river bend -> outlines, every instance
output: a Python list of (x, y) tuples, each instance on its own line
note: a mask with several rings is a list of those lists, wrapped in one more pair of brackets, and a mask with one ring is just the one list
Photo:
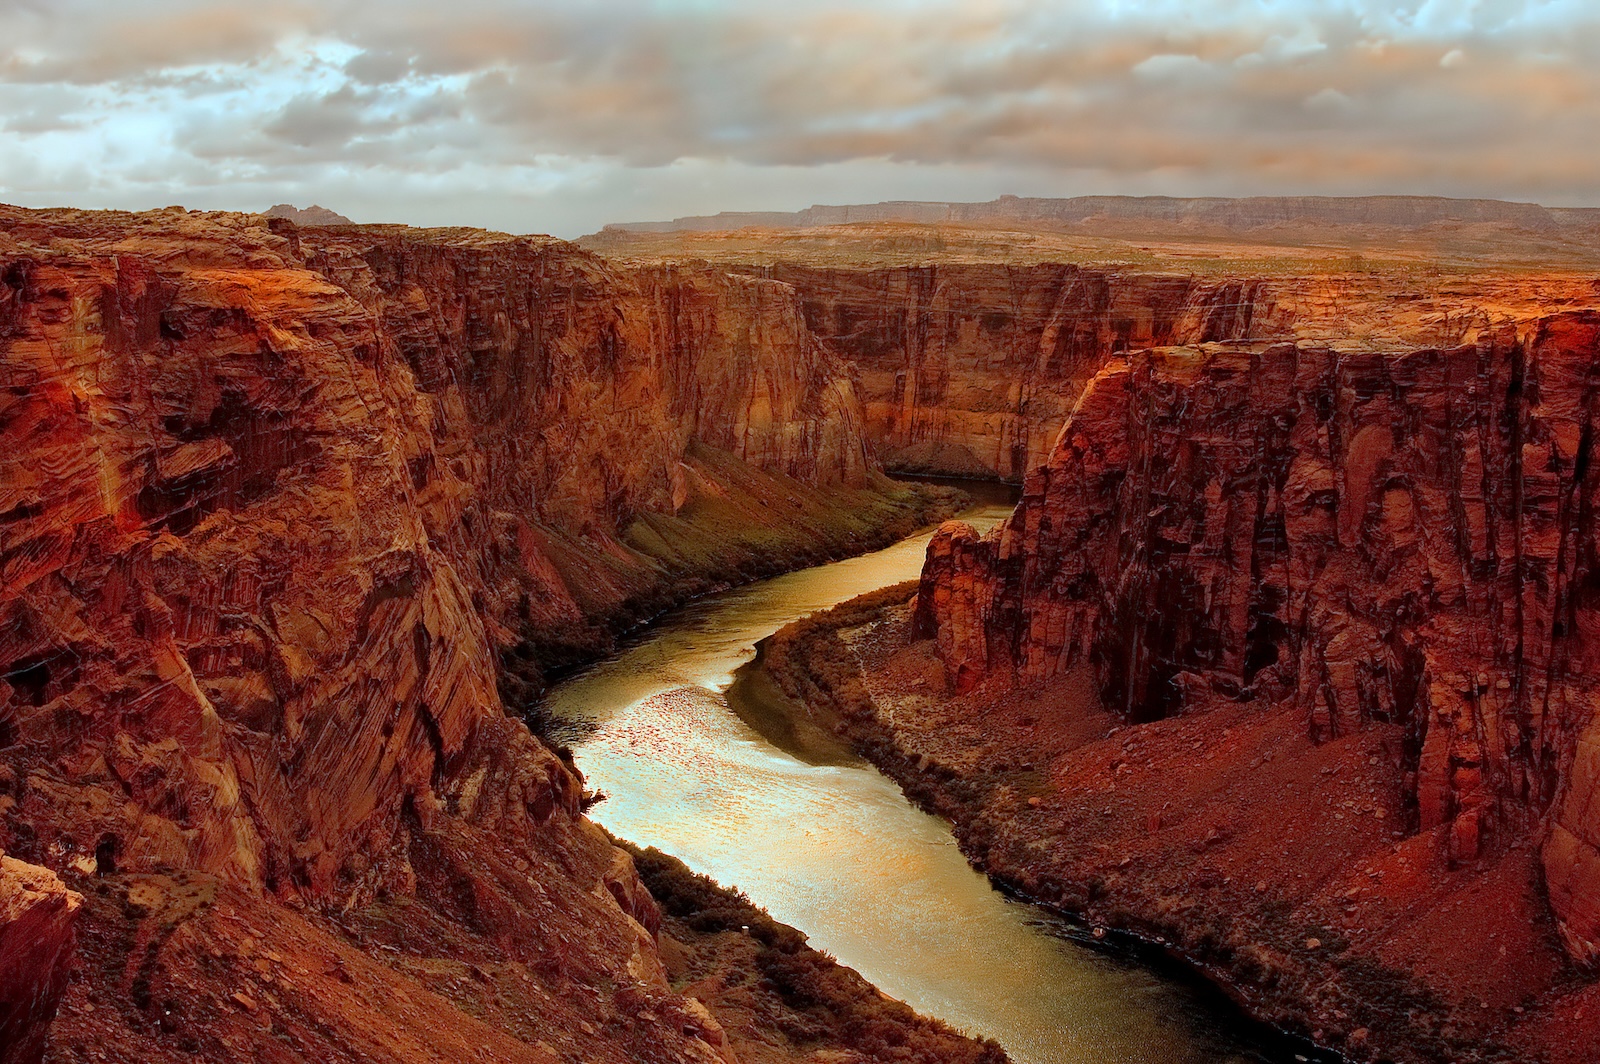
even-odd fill
[[(553, 687), (546, 703), (560, 738), (571, 743), (590, 784), (609, 796), (592, 814), (618, 836), (668, 852), (723, 884), (733, 886), (882, 989), (925, 1013), (1000, 1042), (1018, 1064), (1230, 1064), (1293, 1059), (1281, 1050), (1264, 1048), (1230, 1010), (1182, 979), (1074, 940), (1071, 930), (1045, 912), (997, 893), (963, 858), (945, 822), (918, 810), (877, 769), (848, 755), (808, 764), (771, 744), (731, 711), (726, 694), (738, 668), (753, 658), (755, 644), (791, 620), (919, 574), (929, 531), (881, 551), (780, 576), (704, 598), (662, 620), (616, 655)], [(995, 524), (1010, 511), (996, 500), (962, 515), (981, 528)]]

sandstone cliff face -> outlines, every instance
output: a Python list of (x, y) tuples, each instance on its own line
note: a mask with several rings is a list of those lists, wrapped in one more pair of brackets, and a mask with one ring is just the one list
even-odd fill
[(1271, 286), (1257, 280), (1207, 281), (1184, 275), (1142, 274), (1055, 264), (1032, 266), (980, 264), (884, 269), (829, 268), (784, 264), (760, 269), (761, 275), (791, 284), (798, 291), (809, 328), (859, 365), (867, 429), (888, 466), (914, 472), (1019, 479), (1043, 460), (1079, 389), (1109, 357), (1136, 348), (1284, 335), (1292, 316), (1279, 306)]
[(533, 243), (473, 234), (426, 241), (401, 231), (364, 230), (359, 236), (308, 234), (296, 241), (308, 264), (358, 302), (415, 381), (416, 417), (429, 431), (409, 436), (404, 461), (428, 535), (474, 576), (485, 613), (508, 629), (544, 645), (571, 642), (594, 649), (596, 620), (626, 613), (664, 579), (657, 562), (630, 549), (623, 534), (640, 515), (679, 513), (699, 495), (720, 492), (697, 449), (714, 448), (760, 471), (833, 488), (863, 488), (869, 472), (859, 405), (847, 367), (804, 328), (793, 293), (780, 285), (711, 270), (656, 267), (617, 271), (561, 242)]
[(1542, 834), (1542, 817), (1554, 814), (1543, 855), (1551, 899), (1570, 953), (1589, 960), (1600, 940), (1600, 830), (1593, 815), (1597, 614), (1593, 607), (1595, 374), (1600, 371), (1600, 314), (1576, 311), (1486, 333), (1473, 345), (1441, 350), (1342, 352), (1300, 344), (1165, 349), (1111, 361), (1089, 383), (1044, 465), (1030, 476), (1016, 514), (984, 540), (962, 525), (944, 527), (929, 549), (915, 624), (936, 638), (955, 688), (967, 691), (993, 675), (1039, 680), (1091, 664), (1103, 700), (1135, 721), (1171, 716), (1200, 695), (1296, 704), (1313, 739), (1329, 740), (1377, 721), (1401, 726), (1404, 791), (1412, 830), (1433, 831), (1457, 862)]
[(51, 871), (10, 858), (0, 851), (0, 1061), (4, 1064), (35, 1064), (43, 1057), (48, 1030), (66, 983), (73, 942), (75, 921), (83, 898), (68, 890)]
[[(683, 504), (690, 442), (722, 447), (756, 468), (846, 487), (867, 474), (850, 379), (804, 327), (789, 290), (766, 281), (671, 270), (619, 275), (565, 244), (468, 234), (301, 235), (241, 218), (50, 218), (17, 212), (0, 247), (0, 339), (6, 395), (0, 431), (9, 446), (0, 535), (0, 741), (17, 761), (12, 831), (29, 830), (31, 850), (103, 851), (125, 867), (193, 867), (248, 886), (324, 895), (371, 874), (351, 865), (387, 848), (407, 804), (426, 813), (499, 715), (493, 649), (538, 605), (551, 623), (588, 624), (608, 603), (578, 603), (546, 543), (629, 557), (617, 537), (635, 513)], [(539, 819), (576, 804), (576, 783), (554, 759), (529, 742), (525, 802)]]
[[(607, 973), (652, 1001), (671, 1000), (651, 938), (658, 916), (627, 862), (580, 813), (581, 777), (504, 714), (496, 653), (631, 618), (635, 600), (659, 601), (682, 575), (627, 539), (644, 516), (690, 517), (734, 477), (789, 498), (767, 521), (790, 521), (804, 491), (855, 499), (870, 475), (849, 371), (809, 333), (788, 287), (707, 270), (616, 270), (562, 242), (459, 231), (305, 230), (247, 215), (110, 215), (0, 209), (0, 837), (10, 851), (73, 876), (201, 874), (261, 920), (260, 897), (340, 911), (421, 891), (447, 910), (467, 890), (466, 926), (497, 928), (512, 956), (531, 964), (557, 934), (576, 942), (568, 968)], [(650, 1059), (695, 1059), (699, 1037), (669, 1032)], [(547, 911), (543, 924), (514, 931), (508, 913)], [(776, 541), (804, 547), (817, 529), (786, 527)]]

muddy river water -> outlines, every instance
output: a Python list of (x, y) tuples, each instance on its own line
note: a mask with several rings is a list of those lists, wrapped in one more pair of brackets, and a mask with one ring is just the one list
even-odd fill
[[(660, 621), (614, 657), (560, 683), (546, 704), (590, 782), (609, 796), (591, 814), (617, 835), (670, 853), (723, 884), (733, 886), (888, 993), (969, 1032), (994, 1037), (1019, 1064), (1217, 1064), (1248, 1061), (1294, 1061), (1292, 1051), (1264, 1039), (1220, 1001), (1170, 972), (1084, 943), (1080, 934), (1043, 911), (1000, 894), (961, 856), (946, 822), (919, 811), (875, 768), (846, 754), (801, 760), (766, 740), (731, 710), (726, 691), (758, 642), (790, 621), (864, 593), (918, 576), (929, 534), (925, 532), (873, 554), (788, 574), (702, 599)], [(996, 498), (962, 516), (982, 528), (1003, 519), (1010, 507)]]

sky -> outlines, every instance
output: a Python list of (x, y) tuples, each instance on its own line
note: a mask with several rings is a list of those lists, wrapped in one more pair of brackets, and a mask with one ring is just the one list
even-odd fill
[(1404, 193), (1499, 197), (1561, 205), (1600, 205), (1600, 4), (1592, 0), (1244, 0), (998, 0), (807, 2), (456, 0), (0, 0), (0, 201), (29, 206), (242, 209), (317, 202), (363, 222), (466, 225), (574, 237), (614, 221), (897, 199), (976, 200), (1012, 195), (1144, 194), (1215, 195)]

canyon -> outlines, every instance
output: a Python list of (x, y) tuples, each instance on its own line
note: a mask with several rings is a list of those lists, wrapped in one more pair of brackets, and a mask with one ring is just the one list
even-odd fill
[(977, 204), (884, 204), (793, 216), (725, 217), (609, 227), (578, 242), (616, 261), (642, 265), (706, 263), (792, 285), (808, 327), (856, 365), (867, 433), (887, 469), (909, 473), (1018, 481), (1048, 461), (1057, 434), (1085, 384), (1113, 356), (1138, 350), (1229, 342), (1312, 341), (1353, 348), (1388, 345), (1414, 349), (1458, 346), (1483, 333), (1489, 320), (1530, 320), (1557, 307), (1592, 305), (1600, 267), (1590, 214), (1514, 204), (1381, 196), (1346, 200), (1173, 200), (1104, 197)]
[(1181, 715), (1190, 696), (1293, 704), (1312, 740), (1326, 741), (1376, 723), (1397, 729), (1403, 812), (1414, 831), (1441, 831), (1451, 861), (1468, 861), (1533, 834), (1549, 813), (1542, 863), (1560, 933), (1573, 959), (1587, 963), (1596, 951), (1596, 852), (1586, 812), (1592, 801), (1592, 619), (1586, 591), (1593, 566), (1592, 382), (1600, 352), (1600, 313), (1573, 311), (1500, 327), (1468, 347), (1363, 355), (1287, 344), (1255, 349), (1172, 349), (1107, 365), (1091, 382), (1012, 520), (991, 542), (950, 527), (932, 545), (915, 625), (937, 639), (956, 691), (965, 693), (999, 670), (1027, 683), (1090, 667), (1101, 698), (1135, 722)]
[(932, 539), (919, 586), (787, 629), (767, 651), (767, 671), (808, 711), (844, 734), (929, 808), (951, 817), (972, 859), (1029, 896), (1166, 945), (1209, 972), (1255, 1012), (1359, 1060), (1589, 1059), (1597, 930), (1593, 620), (1593, 381), (1600, 364), (1600, 287), (1583, 273), (1544, 275), (1399, 266), (1266, 277), (1250, 293), (1246, 327), (1208, 340), (1094, 344), (1075, 375), (1050, 381), (1067, 411), (1044, 458), (1030, 465), (1015, 514), (986, 536), (953, 522)]
[(1021, 265), (977, 264), (870, 269), (824, 268), (781, 263), (759, 269), (760, 276), (784, 282), (797, 290), (808, 327), (858, 367), (866, 428), (887, 468), (902, 472), (1021, 481), (1026, 472), (1044, 461), (1076, 394), (1109, 352), (1193, 342), (1233, 340), (1281, 329), (1276, 307), (1259, 282), (1207, 281), (1182, 275), (1134, 274), (1062, 264)]
[[(0, 978), (21, 1061), (226, 1059), (261, 1045), (282, 1060), (1003, 1060), (1003, 1051), (901, 1007), (779, 925), (658, 854), (621, 847), (585, 814), (596, 801), (570, 751), (542, 737), (545, 687), (673, 605), (726, 586), (888, 544), (956, 512), (956, 492), (889, 480), (882, 471), (1015, 480), (1022, 502), (994, 533), (942, 525), (919, 582), (786, 631), (764, 666), (783, 688), (953, 824), (970, 858), (1029, 898), (1170, 945), (1266, 1020), (1358, 1058), (1580, 1060), (1600, 999), (1586, 971), (1600, 943), (1600, 834), (1590, 662), (1594, 379), (1600, 368), (1600, 274), (1567, 260), (1538, 267), (1471, 260), (1457, 234), (1287, 252), (1261, 234), (1097, 235), (898, 222), (739, 231), (609, 232), (581, 241), (170, 210), (146, 213), (0, 210), (0, 953), (25, 947), (53, 974), (27, 1004)], [(1584, 219), (1489, 216), (1500, 247), (1569, 236)]]
[[(628, 628), (688, 596), (754, 575), (889, 542), (932, 517), (944, 504), (876, 474), (860, 428), (860, 403), (840, 359), (806, 330), (791, 289), (713, 269), (617, 269), (567, 243), (470, 231), (302, 229), (289, 221), (177, 210), (138, 215), (0, 208), (0, 845), (6, 852), (5, 954), (55, 958), (46, 985), (62, 991), (46, 1059), (229, 1059), (262, 1045), (286, 1059), (735, 1060), (740, 1043), (780, 1046), (752, 1059), (794, 1059), (778, 1031), (724, 1030), (705, 1006), (674, 991), (661, 961), (660, 913), (629, 859), (584, 814), (583, 777), (564, 753), (539, 741), (519, 719), (551, 670), (603, 653)], [(57, 994), (41, 992), (26, 1011), (7, 1009), (8, 1037), (34, 1058)], [(898, 1015), (886, 1021), (912, 1043), (977, 1045)], [(14, 907), (58, 876), (50, 921)], [(76, 924), (75, 962), (62, 937)]]

